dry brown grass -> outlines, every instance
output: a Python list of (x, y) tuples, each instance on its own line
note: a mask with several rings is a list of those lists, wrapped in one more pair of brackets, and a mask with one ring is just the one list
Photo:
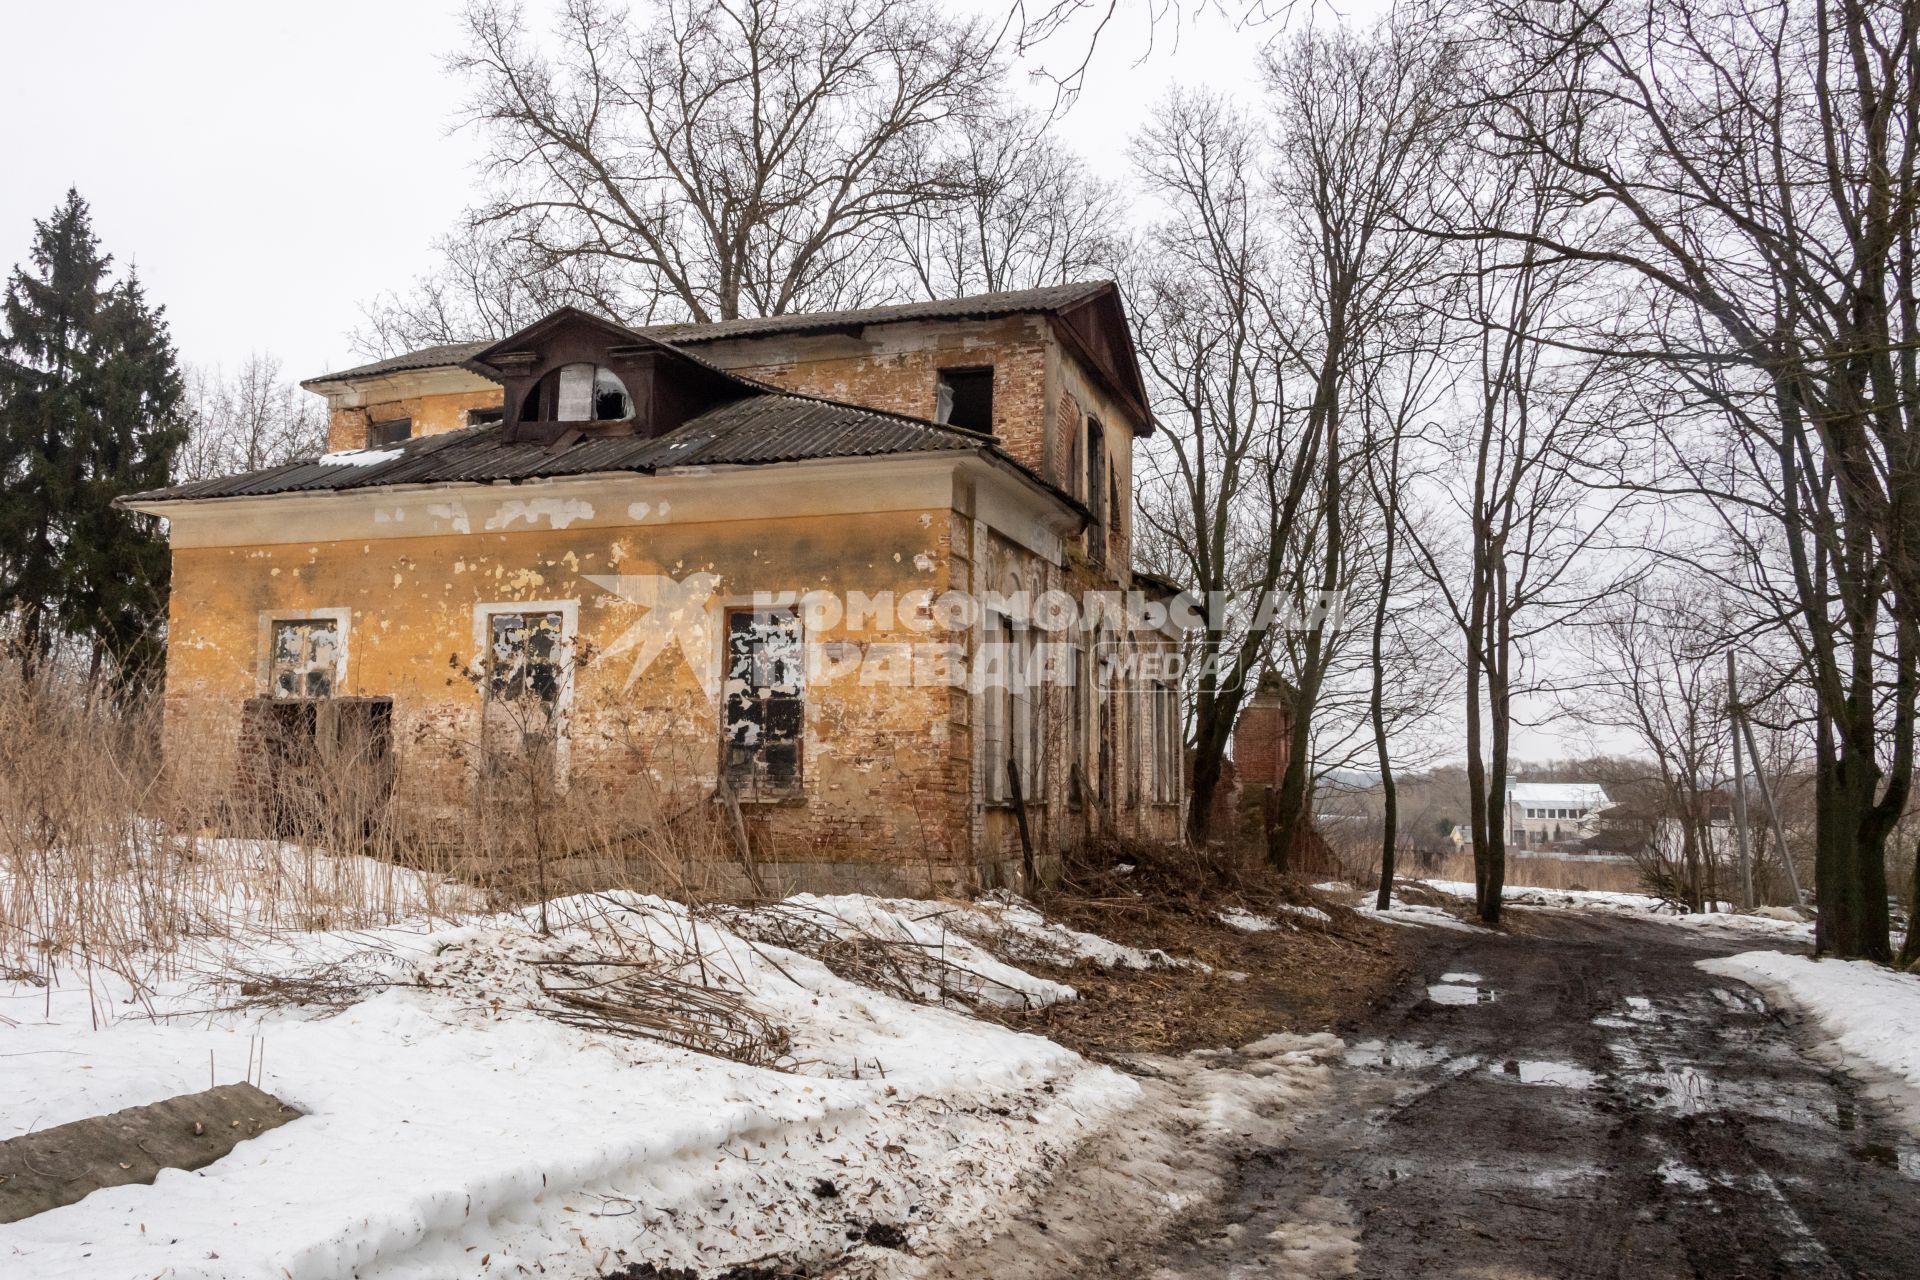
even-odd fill
[(176, 959), (204, 940), (285, 932), (373, 928), (407, 919), (445, 919), (598, 889), (641, 889), (696, 900), (718, 893), (713, 871), (737, 858), (731, 839), (706, 795), (659, 781), (645, 768), (568, 789), (517, 783), (511, 770), (446, 802), (427, 804), (405, 793), (390, 796), (376, 771), (337, 767), (310, 770), (297, 796), (251, 794), (226, 768), (191, 759), (160, 760), (155, 709), (124, 710), (56, 681), (30, 685), (0, 666), (0, 972), (44, 983), (65, 969), (116, 972), (138, 989), (176, 973)]
[[(1065, 976), (1082, 999), (1032, 1012), (1001, 1014), (1002, 1020), (1060, 1041), (1093, 1057), (1183, 1052), (1194, 1048), (1244, 1044), (1276, 1031), (1338, 1030), (1391, 996), (1404, 975), (1406, 950), (1422, 931), (1380, 926), (1295, 879), (1276, 875), (1260, 860), (1207, 856), (1179, 846), (1133, 843), (1103, 845), (1072, 859), (1062, 886), (1039, 894), (1035, 901), (1051, 919), (1138, 948), (1158, 948), (1202, 962), (1207, 968), (1105, 971), (1084, 962)], [(1236, 907), (1277, 920), (1282, 927), (1266, 932), (1243, 933), (1218, 919), (1223, 908)], [(1313, 907), (1330, 917), (1324, 923), (1286, 911), (1284, 906)]]
[[(1561, 890), (1643, 893), (1648, 891), (1639, 867), (1631, 862), (1576, 861), (1548, 854), (1532, 854), (1508, 850), (1506, 862), (1506, 884), (1511, 887), (1528, 887)], [(1471, 884), (1475, 878), (1471, 852), (1459, 852), (1441, 860), (1436, 869), (1407, 872), (1421, 879), (1458, 881)]]

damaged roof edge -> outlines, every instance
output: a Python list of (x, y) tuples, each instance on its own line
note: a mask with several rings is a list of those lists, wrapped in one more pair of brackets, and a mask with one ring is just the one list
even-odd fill
[(437, 481), (425, 483), (388, 485), (348, 490), (315, 490), (206, 497), (146, 497), (136, 494), (113, 499), (115, 508), (164, 518), (183, 510), (298, 498), (333, 500), (344, 494), (400, 494), (472, 491), (607, 478), (716, 474), (781, 467), (802, 467), (837, 464), (904, 462), (938, 458), (954, 461), (975, 457), (1050, 499), (1075, 518), (1079, 528), (1090, 522), (1093, 514), (1083, 503), (990, 445), (968, 450), (943, 450), (799, 459), (768, 463), (719, 463), (680, 468), (608, 471), (485, 481)]

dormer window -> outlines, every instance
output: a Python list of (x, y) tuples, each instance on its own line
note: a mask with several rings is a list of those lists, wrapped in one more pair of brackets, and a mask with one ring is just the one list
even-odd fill
[(937, 374), (934, 421), (945, 424), (990, 434), (993, 429), (993, 367), (988, 366), (976, 368), (942, 369)]
[(620, 421), (633, 417), (632, 401), (622, 380), (606, 367), (584, 362), (562, 365), (544, 375), (527, 395), (520, 417), (523, 422), (571, 422)]
[(412, 438), (412, 422), (410, 418), (403, 417), (395, 419), (385, 420), (370, 423), (368, 431), (368, 448), (373, 449), (389, 448)]

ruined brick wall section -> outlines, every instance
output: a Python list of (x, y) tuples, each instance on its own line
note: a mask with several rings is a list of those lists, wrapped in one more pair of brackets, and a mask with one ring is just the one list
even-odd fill
[[(1058, 391), (1057, 411), (1063, 432), (1070, 411), (1078, 431), (1087, 414), (1098, 418), (1105, 432), (1106, 452), (1112, 474), (1107, 504), (1109, 509), (1107, 563), (1130, 575), (1134, 488), (1133, 454), (1137, 430), (1145, 425), (1137, 421), (1135, 413), (1110, 396), (1074, 355), (1056, 344), (1052, 357)], [(1066, 488), (1084, 498), (1077, 485), (1065, 484)], [(1118, 503), (1110, 501), (1117, 491)]]
[(335, 407), (329, 412), (328, 449), (334, 451), (367, 448), (369, 424), (405, 417), (411, 420), (414, 437), (435, 435), (465, 427), (469, 410), (501, 407), (504, 393), (498, 387), (478, 391), (410, 396), (362, 406)]
[(1257, 696), (1242, 711), (1234, 731), (1233, 750), (1237, 777), (1241, 786), (1256, 789), (1268, 786), (1279, 788), (1290, 757), (1292, 722), (1291, 711), (1278, 700)]
[(697, 345), (691, 350), (723, 367), (786, 389), (927, 420), (934, 416), (938, 370), (993, 366), (993, 433), (1012, 456), (1041, 474), (1047, 474), (1048, 373), (1053, 342), (1042, 317), (1028, 316), (998, 320), (871, 326), (858, 336), (826, 335), (746, 339)]

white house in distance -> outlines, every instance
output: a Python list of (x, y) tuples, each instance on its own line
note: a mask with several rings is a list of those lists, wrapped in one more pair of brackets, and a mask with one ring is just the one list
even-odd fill
[(1593, 783), (1534, 783), (1509, 781), (1507, 792), (1509, 846), (1516, 849), (1543, 849), (1577, 842), (1594, 834), (1593, 818), (1610, 806), (1611, 800), (1603, 787)]

